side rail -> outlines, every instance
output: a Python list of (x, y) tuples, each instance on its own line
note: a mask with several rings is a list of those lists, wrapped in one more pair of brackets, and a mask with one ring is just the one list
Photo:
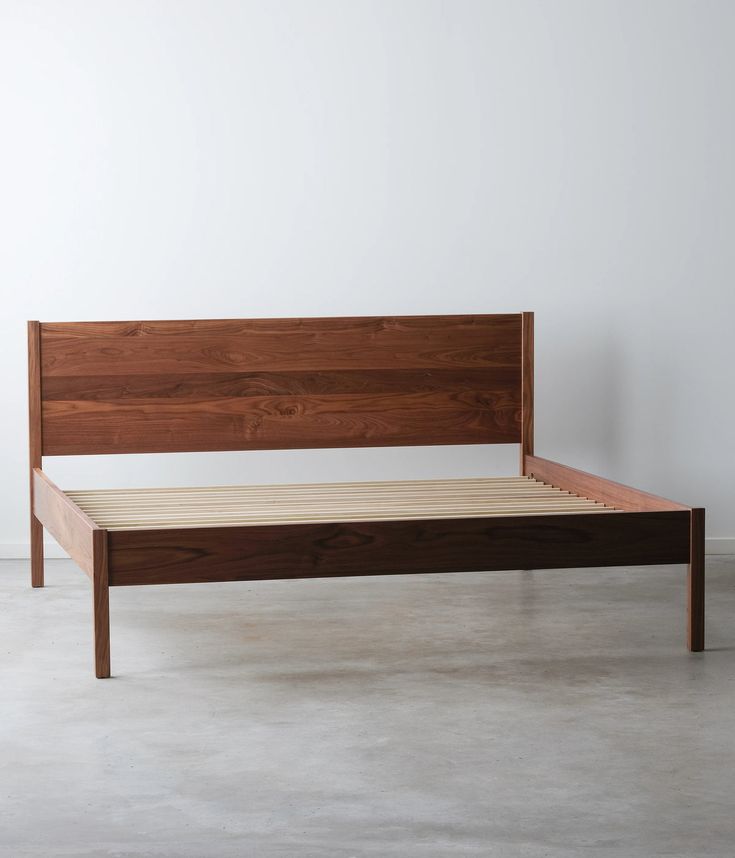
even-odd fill
[(657, 511), (690, 510), (688, 506), (558, 463), (553, 461), (532, 455), (525, 455), (524, 460), (524, 475), (528, 475), (557, 487), (594, 500), (611, 505), (621, 510), (632, 512), (650, 512)]
[(705, 528), (705, 509), (694, 508), (533, 455), (525, 455), (523, 459), (523, 473), (567, 491), (608, 504), (626, 512), (668, 512), (679, 511), (687, 513), (684, 524), (687, 530), (688, 552), (687, 602), (688, 608), (687, 641), (690, 651), (699, 652), (705, 649), (705, 561), (704, 550)]
[(38, 468), (33, 468), (33, 512), (35, 516), (61, 546), (89, 577), (93, 577), (94, 561), (94, 531), (100, 528)]

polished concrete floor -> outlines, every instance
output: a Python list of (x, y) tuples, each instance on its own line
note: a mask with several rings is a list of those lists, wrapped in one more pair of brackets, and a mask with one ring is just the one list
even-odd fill
[(708, 652), (691, 656), (684, 648), (684, 571), (683, 567), (498, 573), (114, 589), (111, 594), (113, 680), (94, 680), (91, 662), (91, 600), (87, 578), (66, 560), (47, 563), (47, 588), (31, 591), (24, 561), (0, 563), (0, 856), (189, 858), (299, 856), (310, 858), (493, 856), (513, 858), (735, 856), (735, 558), (709, 558)]

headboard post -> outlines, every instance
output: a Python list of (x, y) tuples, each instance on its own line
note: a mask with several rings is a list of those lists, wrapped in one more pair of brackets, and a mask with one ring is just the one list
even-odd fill
[(41, 341), (39, 321), (28, 321), (28, 328), (29, 430), (30, 515), (30, 538), (32, 587), (42, 587), (44, 583), (43, 554), (43, 527), (34, 514), (34, 488), (33, 469), (42, 467), (42, 420), (41, 377)]
[(525, 476), (525, 457), (534, 454), (534, 312), (522, 312), (522, 357), (522, 378), (521, 401), (522, 412), (521, 425), (520, 473)]

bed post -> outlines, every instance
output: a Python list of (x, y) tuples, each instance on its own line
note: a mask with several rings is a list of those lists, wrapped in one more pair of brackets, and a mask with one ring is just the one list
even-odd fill
[(705, 524), (705, 510), (701, 508), (692, 508), (691, 512), (690, 545), (690, 559), (688, 569), (687, 589), (688, 593), (688, 649), (693, 652), (699, 652), (704, 650), (705, 628), (705, 559), (704, 546)]
[(95, 674), (97, 678), (110, 678), (110, 641), (109, 618), (109, 592), (107, 538), (107, 530), (100, 528), (93, 531), (93, 574), (92, 579), (93, 589), (94, 636)]
[(522, 338), (521, 349), (522, 353), (521, 376), (521, 436), (520, 459), (520, 475), (526, 475), (525, 457), (534, 453), (534, 318), (533, 312), (522, 312)]
[(42, 464), (41, 382), (41, 358), (40, 323), (36, 321), (28, 321), (28, 372), (29, 394), (29, 463), (30, 485), (30, 535), (31, 581), (33, 588), (44, 587), (44, 567), (43, 526), (34, 513), (34, 468), (41, 468)]

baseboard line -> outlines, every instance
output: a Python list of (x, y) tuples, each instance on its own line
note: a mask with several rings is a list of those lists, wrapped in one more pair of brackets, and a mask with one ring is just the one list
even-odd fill
[[(709, 555), (735, 555), (735, 537), (713, 537), (705, 539), (705, 552)], [(9, 559), (30, 559), (30, 548), (29, 543), (18, 543), (0, 542), (0, 560)], [(44, 552), (46, 559), (63, 559), (68, 557), (67, 553), (55, 542), (45, 543)]]
[(735, 538), (731, 537), (713, 537), (705, 539), (705, 553), (711, 555), (730, 555), (735, 554)]

